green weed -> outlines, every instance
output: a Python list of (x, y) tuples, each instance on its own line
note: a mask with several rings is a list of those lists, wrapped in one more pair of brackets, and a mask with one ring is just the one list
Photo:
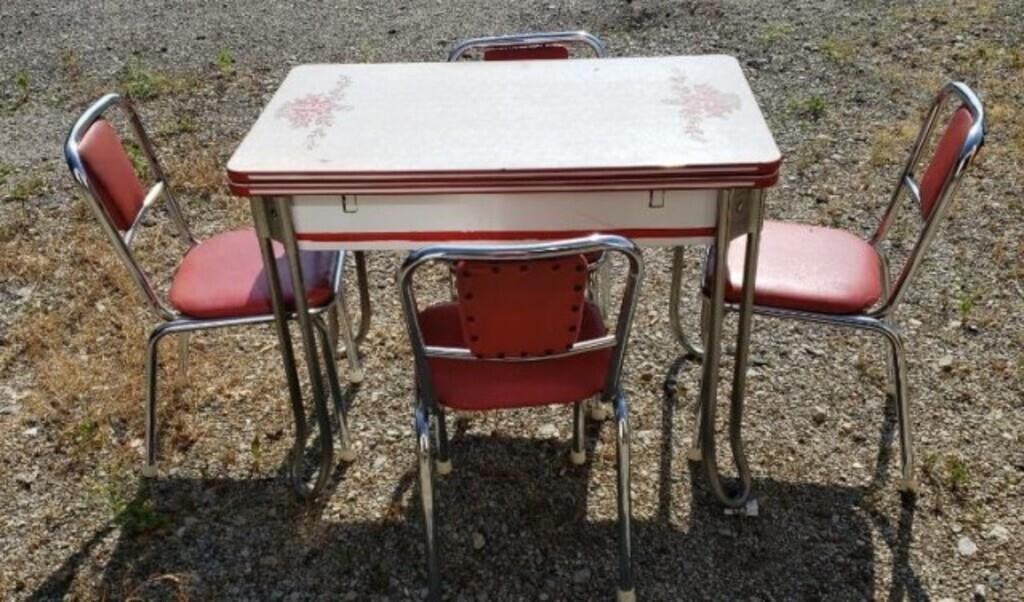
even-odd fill
[(831, 37), (825, 39), (819, 47), (820, 51), (830, 60), (835, 63), (841, 65), (849, 64), (852, 60), (855, 50), (853, 44), (846, 40)]
[(225, 76), (232, 75), (234, 72), (235, 61), (229, 50), (225, 48), (221, 48), (218, 52), (216, 59), (216, 65), (219, 72)]
[(781, 41), (792, 34), (792, 28), (789, 24), (783, 23), (775, 22), (766, 24), (764, 28), (758, 33), (758, 39), (763, 43), (769, 44)]
[(5, 198), (5, 201), (12, 202), (20, 202), (24, 203), (38, 194), (42, 191), (44, 183), (41, 177), (36, 174), (32, 174), (15, 184)]
[(820, 119), (827, 112), (827, 102), (823, 96), (814, 93), (813, 95), (793, 101), (793, 107), (798, 114), (816, 120)]
[(15, 83), (23, 102), (28, 98), (30, 90), (30, 81), (28, 73), (26, 70), (22, 69), (16, 75)]

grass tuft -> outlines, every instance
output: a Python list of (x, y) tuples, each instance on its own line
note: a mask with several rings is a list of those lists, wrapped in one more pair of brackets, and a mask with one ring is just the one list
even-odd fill
[(824, 39), (819, 48), (826, 58), (838, 65), (846, 65), (851, 63), (855, 52), (854, 46), (850, 41), (832, 37)]
[(43, 190), (44, 182), (42, 178), (37, 174), (31, 174), (15, 184), (3, 199), (8, 202), (19, 202), (24, 203), (36, 196)]
[(235, 61), (232, 55), (228, 49), (223, 48), (218, 51), (216, 59), (216, 66), (221, 75), (226, 76), (233, 75), (235, 71)]
[(799, 115), (817, 120), (824, 116), (827, 110), (827, 101), (822, 95), (816, 94), (815, 94), (795, 100), (792, 104), (793, 108)]

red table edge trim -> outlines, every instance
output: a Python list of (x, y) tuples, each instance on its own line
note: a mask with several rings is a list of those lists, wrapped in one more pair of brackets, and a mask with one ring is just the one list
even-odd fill
[(399, 231), (373, 232), (304, 232), (296, 234), (297, 240), (311, 242), (361, 242), (394, 241), (429, 242), (434, 241), (498, 241), (567, 239), (588, 236), (596, 233), (615, 234), (634, 239), (657, 238), (694, 238), (715, 236), (715, 227), (696, 227), (694, 228), (647, 228), (596, 230), (520, 230), (498, 231)]
[(685, 178), (712, 175), (742, 177), (773, 175), (778, 172), (782, 162), (782, 156), (766, 163), (708, 165), (682, 167), (655, 166), (627, 168), (569, 168), (465, 171), (456, 173), (417, 170), (396, 172), (366, 171), (321, 172), (299, 171), (280, 171), (250, 172), (233, 169), (229, 164), (225, 170), (229, 181), (239, 184), (271, 180), (278, 176), (290, 178), (303, 177), (325, 181), (340, 181), (363, 180), (383, 182), (407, 180), (425, 182), (477, 181), (492, 178), (497, 179), (526, 180), (535, 179), (544, 180), (550, 177), (566, 176), (570, 178), (585, 178), (602, 179), (609, 177), (641, 178), (645, 177), (662, 178)]
[(227, 181), (232, 195), (243, 197), (260, 196), (390, 195), (500, 194), (579, 192), (600, 192), (638, 190), (685, 190), (747, 188), (768, 188), (776, 184), (780, 176), (777, 172), (768, 176), (745, 178), (716, 178), (665, 180), (652, 179), (623, 181), (619, 180), (560, 183), (549, 181), (518, 183), (511, 186), (507, 183), (483, 182), (468, 182), (464, 184), (442, 186), (434, 182), (432, 186), (414, 185), (403, 185), (399, 182), (369, 186), (357, 183), (327, 183), (314, 185), (292, 182), (261, 182), (249, 184)]

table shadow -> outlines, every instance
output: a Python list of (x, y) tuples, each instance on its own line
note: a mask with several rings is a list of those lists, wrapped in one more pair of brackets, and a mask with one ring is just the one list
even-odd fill
[[(326, 501), (302, 502), (291, 497), (284, 478), (252, 480), (164, 478), (142, 484), (129, 508), (143, 507), (163, 519), (141, 530), (125, 528), (138, 518), (122, 515), (97, 532), (29, 595), (31, 600), (60, 599), (71, 591), (76, 575), (99, 571), (99, 582), (88, 591), (88, 597), (111, 599), (420, 599), (425, 591), (424, 551), (411, 434), (409, 456), (394, 459), (406, 467), (386, 500), (365, 500), (346, 491), (345, 474), (339, 471), (324, 501), (345, 496), (340, 510)], [(687, 361), (682, 358), (672, 365), (666, 383), (657, 509), (634, 519), (634, 547), (638, 597), (645, 600), (822, 599), (929, 599), (909, 562), (914, 512), (906, 508), (895, 518), (870, 511), (864, 499), (887, 477), (880, 467), (877, 482), (865, 487), (755, 479), (757, 497), (768, 501), (758, 518), (726, 516), (707, 491), (700, 465), (672, 466), (688, 435), (673, 425), (681, 409), (670, 382)], [(617, 547), (612, 470), (592, 471), (593, 462), (610, 462), (594, 431), (611, 425), (591, 426), (587, 464), (576, 468), (567, 461), (568, 442), (499, 435), (479, 436), (455, 429), (452, 446), (455, 471), (436, 483), (443, 577), (449, 599), (465, 594), (495, 600), (532, 598), (543, 592), (552, 600), (610, 599), (615, 589)], [(875, 534), (889, 549), (891, 580), (887, 591), (876, 591)], [(673, 510), (672, 484), (675, 473), (689, 478), (690, 512), (680, 518)], [(893, 421), (890, 415), (883, 425), (879, 446), (879, 466), (887, 464)], [(349, 518), (345, 506), (360, 505), (352, 514), (377, 516), (371, 520)]]

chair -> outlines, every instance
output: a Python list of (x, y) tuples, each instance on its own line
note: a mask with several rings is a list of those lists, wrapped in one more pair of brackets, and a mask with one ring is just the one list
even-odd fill
[[(503, 246), (434, 246), (412, 253), (402, 266), (399, 277), (403, 307), (415, 360), (416, 396), (414, 407), (420, 486), (424, 516), (431, 598), (440, 599), (441, 592), (434, 512), (434, 470), (446, 475), (451, 469), (444, 409), (476, 411), (572, 403), (574, 424), (570, 458), (575, 465), (585, 463), (583, 401), (597, 394), (614, 406), (617, 442), (619, 549), (618, 599), (634, 600), (630, 531), (630, 439), (626, 400), (620, 384), (622, 363), (643, 269), (641, 253), (633, 243), (619, 236), (594, 235), (584, 238), (546, 243)], [(587, 273), (586, 253), (624, 254), (630, 264), (614, 333), (608, 333), (598, 307), (584, 298)], [(422, 265), (438, 262), (454, 265), (458, 300), (418, 308), (414, 291), (414, 274)]]
[[(944, 85), (933, 102), (875, 233), (866, 241), (844, 231), (823, 227), (768, 221), (763, 224), (754, 291), (754, 313), (879, 333), (888, 342), (888, 393), (894, 397), (899, 428), (902, 471), (900, 490), (910, 498), (916, 491), (910, 414), (903, 340), (893, 322), (893, 314), (919, 268), (926, 251), (959, 186), (962, 176), (982, 145), (986, 130), (983, 106), (974, 92), (961, 82)], [(905, 192), (919, 208), (922, 224), (911, 253), (891, 286), (889, 263), (882, 247)], [(728, 308), (735, 311), (741, 295), (745, 239), (739, 238), (723, 254), (711, 248), (705, 267), (704, 301), (706, 305), (715, 261), (722, 256), (726, 260), (725, 297)], [(920, 181), (914, 175), (944, 107), (951, 101), (959, 102), (946, 124)], [(700, 447), (700, 426), (693, 445)]]
[(457, 43), (450, 52), (447, 60), (451, 62), (458, 61), (468, 52), (475, 51), (482, 53), (483, 60), (522, 60), (567, 59), (570, 55), (570, 47), (587, 47), (596, 58), (604, 58), (607, 54), (606, 44), (597, 37), (585, 31), (565, 31), (563, 32), (543, 32), (480, 37), (465, 40)]
[[(64, 154), (72, 175), (84, 191), (108, 239), (160, 324), (151, 331), (147, 344), (145, 426), (146, 456), (142, 474), (155, 477), (157, 470), (157, 364), (159, 343), (168, 334), (179, 335), (179, 375), (185, 375), (188, 366), (187, 339), (189, 332), (226, 327), (274, 323), (270, 291), (264, 272), (264, 258), (273, 260), (281, 277), (285, 305), (293, 306), (294, 296), (282, 247), (275, 243), (273, 248), (262, 249), (252, 228), (222, 233), (200, 242), (194, 238), (138, 115), (130, 102), (116, 94), (107, 94), (90, 107), (74, 124), (64, 144)], [(336, 407), (332, 422), (342, 441), (342, 459), (354, 460), (345, 419), (345, 410), (337, 380), (334, 351), (338, 341), (340, 315), (343, 334), (350, 359), (355, 349), (347, 321), (341, 288), (345, 253), (303, 252), (300, 260), (305, 278), (305, 292), (327, 355), (327, 376)], [(162, 199), (180, 240), (188, 247), (173, 276), (166, 298), (158, 293), (132, 251), (132, 242), (147, 212)], [(114, 107), (126, 116), (156, 184), (145, 190), (118, 134), (104, 115)], [(292, 473), (299, 495), (313, 495), (325, 484), (331, 462), (330, 437), (321, 437), (322, 446), (326, 440), (318, 482), (311, 490), (299, 484), (303, 442), (307, 434), (302, 406), (295, 407), (297, 445), (292, 455)], [(330, 428), (325, 408), (318, 416), (321, 428)], [(289, 387), (298, 387), (297, 375), (289, 371)]]

